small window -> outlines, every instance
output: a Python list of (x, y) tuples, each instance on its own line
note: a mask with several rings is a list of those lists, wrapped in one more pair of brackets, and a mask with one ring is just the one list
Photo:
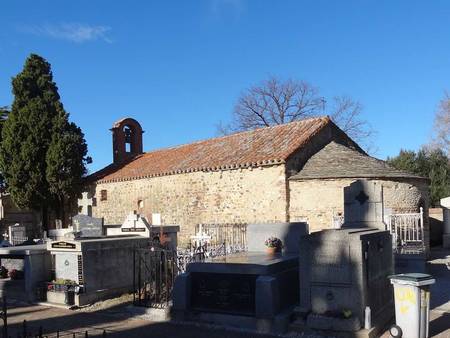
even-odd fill
[(100, 195), (100, 200), (102, 201), (106, 201), (107, 199), (107, 190), (101, 190)]
[(138, 208), (141, 209), (144, 207), (144, 201), (142, 200), (138, 200)]

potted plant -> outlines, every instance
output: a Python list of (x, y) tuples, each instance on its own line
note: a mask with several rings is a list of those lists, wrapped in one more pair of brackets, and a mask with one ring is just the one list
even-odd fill
[(265, 241), (266, 250), (269, 255), (273, 255), (280, 252), (283, 246), (282, 242), (279, 238), (271, 236)]

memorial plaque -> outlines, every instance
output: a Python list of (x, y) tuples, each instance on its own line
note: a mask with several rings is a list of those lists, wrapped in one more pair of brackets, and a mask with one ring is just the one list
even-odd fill
[(76, 248), (76, 244), (75, 243), (71, 243), (62, 241), (58, 242), (56, 242), (51, 244), (51, 248), (64, 249), (74, 249)]
[(122, 228), (121, 231), (124, 232), (145, 232), (146, 230), (146, 228)]
[(256, 275), (229, 274), (213, 273), (192, 273), (192, 286), (191, 303), (194, 310), (251, 316), (255, 314), (255, 297)]
[(79, 270), (78, 261), (78, 255), (75, 253), (66, 252), (55, 255), (55, 278), (60, 279), (66, 279), (77, 282), (78, 280), (78, 268)]

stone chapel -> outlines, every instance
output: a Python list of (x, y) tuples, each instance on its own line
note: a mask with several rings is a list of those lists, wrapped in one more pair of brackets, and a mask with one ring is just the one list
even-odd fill
[(369, 156), (347, 135), (327, 117), (318, 117), (271, 127), (253, 130), (168, 148), (144, 152), (142, 138), (143, 131), (139, 123), (130, 117), (118, 121), (112, 126), (113, 150), (113, 163), (87, 177), (87, 190), (93, 199), (92, 212), (93, 217), (103, 217), (105, 224), (121, 224), (129, 213), (135, 211), (144, 216), (151, 223), (153, 214), (160, 214), (161, 224), (179, 224), (181, 229), (180, 238), (182, 243), (187, 243), (197, 224), (246, 223), (258, 223), (300, 221), (307, 221), (311, 231), (332, 228), (334, 215), (343, 215), (343, 187), (358, 179), (376, 180), (382, 183), (384, 204), (387, 213), (417, 212), (421, 206), (425, 210), (424, 225), (428, 233), (428, 180), (390, 167), (385, 162)]

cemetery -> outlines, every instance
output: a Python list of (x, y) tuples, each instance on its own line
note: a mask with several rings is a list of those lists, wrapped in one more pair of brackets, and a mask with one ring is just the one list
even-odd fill
[[(125, 118), (116, 122), (112, 127), (114, 163), (86, 178), (86, 190), (78, 201), (78, 214), (71, 218), (71, 227), (52, 229), (44, 240), (51, 265), (45, 298), (46, 304), (66, 304), (80, 307), (125, 293), (133, 294), (133, 303), (154, 319), (233, 326), (264, 333), (311, 332), (352, 337), (376, 337), (393, 324), (397, 307), (392, 285), (403, 279), (390, 279), (393, 275), (427, 272), (426, 263), (430, 253), (430, 224), (427, 211), (429, 200), (427, 179), (391, 168), (383, 162), (368, 156), (327, 118), (318, 118), (214, 139), (155, 152), (143, 153), (142, 128), (135, 119)], [(444, 209), (444, 223), (449, 221), (445, 198), (441, 203)], [(449, 228), (444, 226), (443, 242), (445, 247)], [(286, 139), (282, 145), (273, 143), (280, 135)], [(212, 165), (210, 153), (217, 154), (218, 161)], [(306, 139), (288, 138), (299, 133)]]
[[(81, 307), (126, 293), (132, 293), (135, 305), (163, 311), (162, 320), (218, 324), (269, 333), (285, 333), (289, 331), (333, 333), (355, 333), (359, 337), (377, 337), (394, 319), (394, 295), (389, 276), (400, 273), (422, 272), (415, 256), (411, 257), (411, 250), (417, 250), (417, 237), (411, 238), (414, 242), (406, 254), (407, 246), (397, 251), (400, 242), (395, 237), (404, 235), (390, 230), (384, 223), (383, 187), (378, 181), (357, 180), (343, 188), (344, 219), (339, 228), (311, 232), (307, 222), (236, 224), (199, 224), (191, 238), (191, 248), (179, 247), (178, 236), (180, 225), (161, 225), (160, 215), (155, 214), (150, 221), (135, 211), (126, 216), (121, 225), (105, 225), (103, 219), (90, 216), (89, 200), (84, 196), (79, 201), (79, 214), (73, 217), (71, 228), (50, 230), (49, 238), (40, 239), (35, 245), (3, 246), (0, 250), (0, 258), (2, 269), (1, 290), (10, 297), (43, 304)], [(25, 237), (21, 226), (12, 226), (6, 238)], [(420, 264), (424, 266), (425, 254), (422, 250)], [(399, 257), (407, 263), (399, 263)], [(12, 275), (6, 271), (16, 271)]]
[[(446, 282), (427, 274), (430, 267), (428, 260), (432, 254), (430, 238), (442, 237), (443, 250), (450, 246), (450, 197), (441, 199), (442, 215), (442, 236), (431, 225), (429, 212), (431, 200), (430, 179), (391, 167), (386, 163), (370, 156), (328, 116), (319, 116), (263, 128), (258, 128), (183, 145), (144, 153), (143, 148), (143, 129), (137, 120), (129, 117), (116, 121), (112, 126), (113, 163), (87, 176), (81, 177), (70, 201), (54, 200), (53, 213), (41, 218), (52, 225), (35, 224), (39, 212), (13, 209), (9, 195), (0, 195), (0, 224), (4, 233), (0, 248), (0, 293), (12, 300), (79, 311), (123, 297), (129, 305), (118, 304), (118, 312), (134, 317), (143, 315), (152, 322), (185, 323), (226, 327), (271, 335), (308, 333), (328, 336), (369, 338), (382, 336), (389, 328), (391, 336), (398, 338), (405, 331), (405, 338), (427, 337), (430, 309), (430, 292), (441, 291)], [(442, 303), (450, 302), (445, 294)]]
[[(166, 215), (155, 212), (140, 214), (141, 207), (128, 213), (119, 224), (105, 223), (105, 217), (93, 217), (93, 208), (98, 202), (90, 191), (84, 192), (78, 202), (78, 214), (71, 217), (71, 226), (63, 228), (60, 222), (40, 238), (34, 238), (22, 224), (11, 225), (5, 233), (0, 252), (0, 289), (8, 297), (34, 303), (71, 308), (80, 308), (125, 294), (132, 294), (134, 306), (154, 320), (211, 324), (271, 334), (284, 334), (288, 332), (309, 332), (346, 337), (377, 337), (396, 321), (400, 323), (393, 285), (399, 290), (404, 280), (390, 277), (411, 273), (425, 273), (429, 251), (422, 207), (418, 213), (393, 213), (385, 204), (385, 181), (355, 178), (341, 190), (343, 205), (339, 218), (330, 218), (330, 227), (314, 232), (307, 220), (294, 222), (256, 222), (229, 223), (225, 221), (197, 224), (187, 246), (185, 238), (180, 240), (181, 225), (168, 225)], [(448, 199), (443, 199), (443, 244), (447, 247), (450, 230)], [(425, 279), (416, 285), (432, 285), (434, 280)]]

